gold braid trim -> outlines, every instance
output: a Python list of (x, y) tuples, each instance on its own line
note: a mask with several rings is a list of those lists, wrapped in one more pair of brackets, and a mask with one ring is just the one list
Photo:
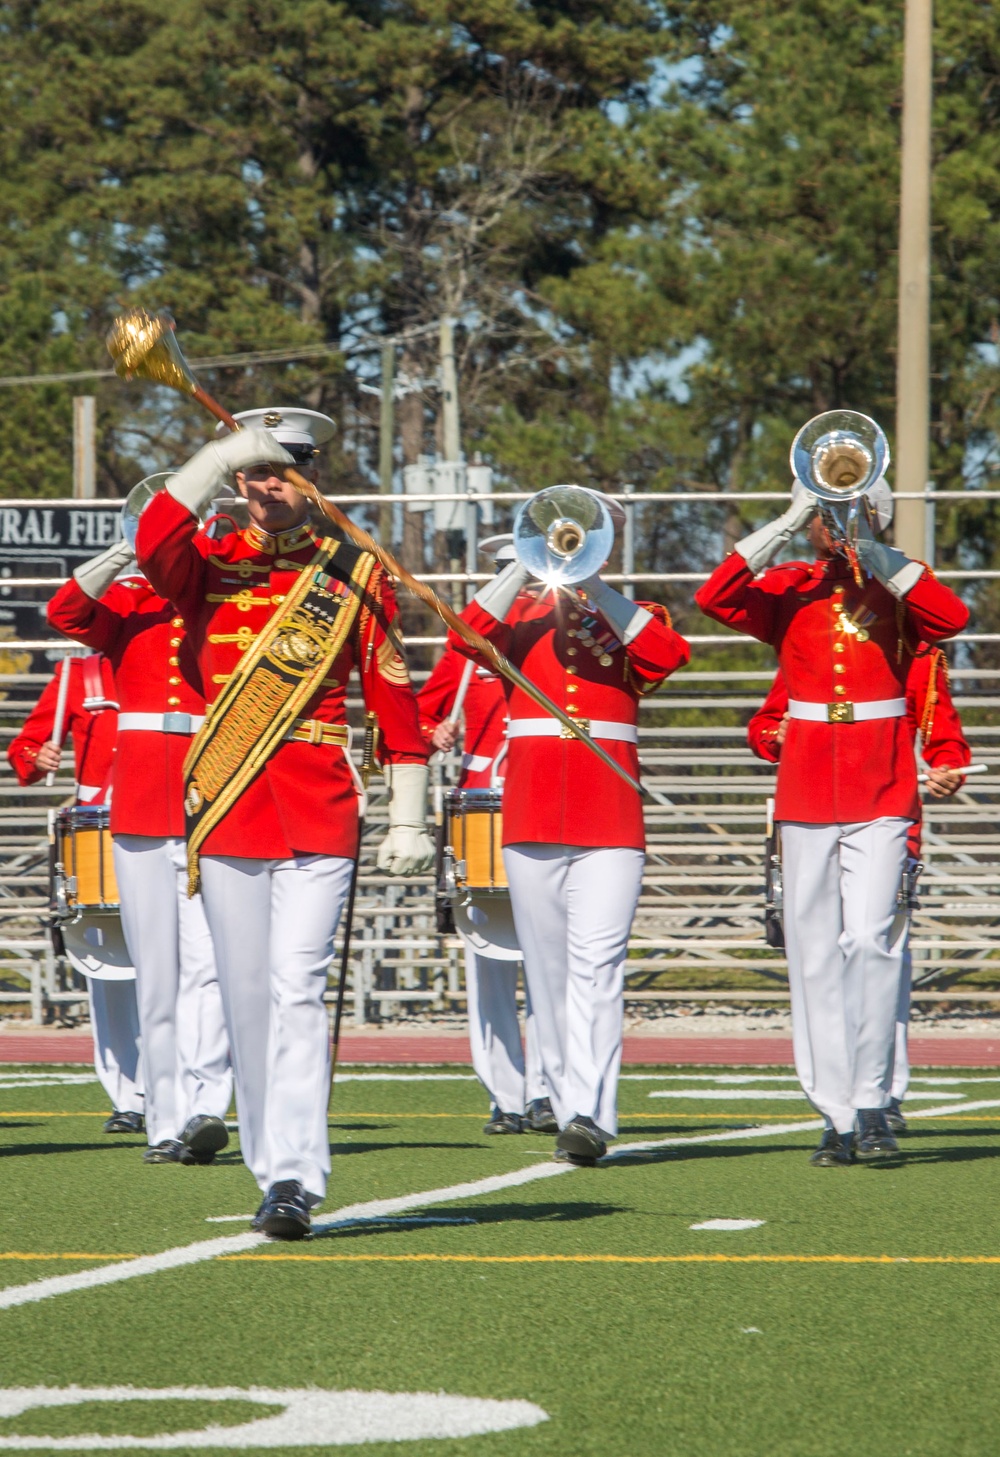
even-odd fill
[(947, 659), (940, 647), (931, 650), (928, 686), (918, 730), (925, 746), (932, 732), (936, 707), (939, 700), (937, 677), (939, 670), (944, 672), (946, 688), (948, 684), (948, 676)]
[[(183, 766), (188, 847), (188, 894), (193, 895), (199, 887), (199, 855), (202, 844), (265, 766), (321, 683), (352, 632), (376, 560), (328, 537), (319, 544), (319, 549), (232, 674), (192, 742)], [(338, 552), (348, 569), (343, 592), (331, 591), (326, 569)]]

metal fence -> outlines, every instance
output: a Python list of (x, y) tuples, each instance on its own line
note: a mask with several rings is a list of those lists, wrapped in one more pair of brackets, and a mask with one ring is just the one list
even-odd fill
[[(640, 755), (646, 787), (647, 867), (630, 944), (625, 997), (636, 1002), (742, 1003), (787, 1001), (786, 963), (763, 938), (763, 860), (766, 800), (774, 790), (774, 770), (749, 753), (743, 726), (766, 692), (774, 672), (771, 654), (701, 619), (691, 636), (692, 663), (640, 706)], [(976, 760), (990, 765), (951, 801), (925, 803), (924, 872), (912, 938), (917, 999), (1000, 1002), (1000, 820), (996, 802), (1000, 779), (1000, 698), (994, 686), (1000, 672), (965, 666), (962, 643), (1000, 641), (1000, 636), (969, 632), (951, 649), (953, 689)], [(348, 1013), (356, 1024), (465, 1009), (461, 941), (435, 931), (432, 875), (398, 881), (377, 872), (374, 855), (387, 819), (379, 776), (375, 776), (363, 854), (348, 991)], [(25, 1003), (33, 1021), (85, 1014), (85, 996), (67, 966), (53, 955), (47, 931), (49, 811), (72, 796), (71, 777), (61, 773), (54, 789), (18, 787), (4, 756), (0, 758), (0, 1003)], [(7, 747), (67, 645), (49, 637), (0, 638), (2, 685), (0, 740)], [(637, 595), (657, 597), (661, 584), (687, 596), (704, 577), (704, 572), (646, 573), (635, 570), (635, 514), (645, 507), (705, 501), (705, 495), (620, 495), (630, 516), (621, 572), (607, 575)], [(59, 579), (26, 575), (3, 577), (1, 598), (43, 601)], [(463, 571), (425, 574), (460, 600), (485, 578), (470, 551)], [(432, 631), (411, 636), (420, 682), (443, 638)], [(469, 538), (475, 542), (483, 497), (467, 500)], [(445, 779), (455, 782), (457, 754), (442, 764)], [(384, 498), (337, 498), (352, 509)], [(492, 499), (500, 506), (524, 498), (498, 492)], [(957, 572), (939, 574), (958, 583), (977, 574)], [(359, 723), (363, 705), (350, 699), (349, 714)], [(747, 502), (719, 492), (710, 499)], [(778, 493), (752, 499), (785, 501)], [(31, 654), (31, 671), (19, 671)]]

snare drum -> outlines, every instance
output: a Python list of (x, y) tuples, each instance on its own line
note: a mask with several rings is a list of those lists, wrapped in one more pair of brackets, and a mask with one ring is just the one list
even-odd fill
[(55, 900), (61, 911), (79, 914), (85, 911), (118, 911), (120, 903), (114, 867), (108, 806), (74, 806), (59, 811), (55, 820)]
[(502, 853), (502, 789), (450, 789), (446, 797), (446, 843), (453, 859), (454, 884), (461, 890), (507, 892), (508, 884)]

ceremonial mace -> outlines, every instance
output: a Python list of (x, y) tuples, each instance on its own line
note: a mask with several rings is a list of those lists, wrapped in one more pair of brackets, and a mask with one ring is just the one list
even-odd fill
[[(399, 563), (394, 555), (322, 496), (317, 487), (292, 466), (282, 467), (280, 475), (307, 498), (360, 549), (374, 556), (388, 573), (398, 580), (495, 669), (561, 723), (568, 736), (577, 738), (634, 790), (641, 793), (641, 786), (571, 716), (559, 707), (487, 640), (461, 619), (430, 587), (416, 578)], [(198, 383), (178, 344), (173, 319), (163, 311), (153, 315), (141, 309), (132, 309), (117, 317), (108, 332), (106, 343), (116, 372), (123, 380), (146, 379), (191, 396), (231, 431), (239, 430), (239, 422)]]

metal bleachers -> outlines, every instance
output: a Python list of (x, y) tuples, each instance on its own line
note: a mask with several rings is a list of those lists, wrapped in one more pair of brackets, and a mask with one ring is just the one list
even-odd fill
[[(630, 514), (621, 571), (607, 577), (634, 594), (666, 599), (692, 644), (692, 663), (641, 706), (640, 735), (649, 846), (643, 891), (632, 935), (626, 995), (633, 1002), (743, 1003), (787, 1001), (785, 963), (763, 938), (763, 867), (765, 800), (773, 793), (774, 770), (749, 753), (744, 725), (765, 694), (774, 672), (771, 653), (709, 623), (690, 608), (690, 594), (705, 572), (646, 573), (636, 569), (636, 520), (642, 512), (670, 510), (671, 504), (726, 500), (726, 496), (620, 495)], [(1000, 767), (999, 672), (975, 667), (969, 651), (975, 643), (996, 640), (970, 630), (950, 648), (953, 690), (976, 761), (989, 765), (951, 801), (925, 803), (924, 872), (912, 939), (917, 999), (1000, 1003)], [(373, 859), (387, 818), (380, 776), (374, 776), (358, 894), (347, 1015), (360, 1023), (465, 1009), (461, 942), (435, 932), (432, 876), (398, 882), (377, 872)], [(20, 789), (0, 755), (0, 1002), (23, 1004), (34, 1021), (85, 1014), (85, 999), (67, 967), (54, 957), (47, 933), (47, 813), (72, 795), (72, 779), (62, 773), (54, 789)], [(0, 656), (33, 653), (32, 671), (4, 674), (0, 735), (5, 748), (49, 676), (51, 655), (65, 648), (41, 637), (0, 640)], [(427, 579), (460, 603), (484, 577), (470, 552), (463, 571), (427, 573)], [(422, 682), (443, 639), (428, 628), (409, 635), (415, 680)], [(26, 577), (4, 579), (3, 587), (44, 597), (58, 582)], [(468, 529), (474, 541), (483, 498), (468, 498)], [(335, 498), (353, 511), (379, 502), (374, 497)], [(974, 573), (939, 573), (959, 589)], [(456, 755), (440, 767), (446, 781), (455, 779)], [(498, 492), (493, 500), (501, 511), (516, 497)], [(348, 706), (360, 723), (359, 699)], [(769, 493), (752, 501), (785, 501)]]

